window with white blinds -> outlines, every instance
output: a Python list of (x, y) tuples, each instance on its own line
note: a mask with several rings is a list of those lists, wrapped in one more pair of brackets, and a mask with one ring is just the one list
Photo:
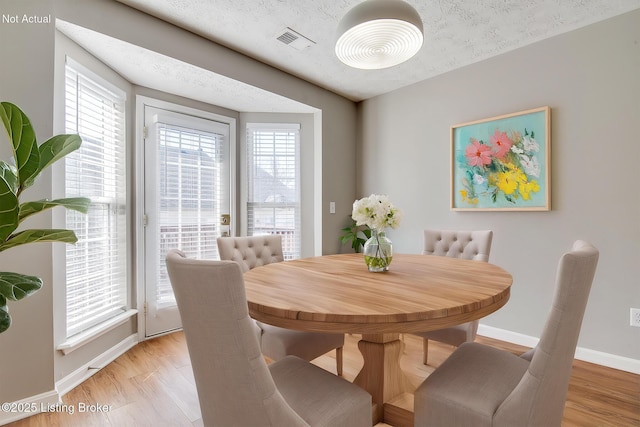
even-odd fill
[(126, 195), (125, 130), (124, 116), (125, 100), (124, 93), (97, 78), (79, 65), (67, 58), (66, 75), (65, 116), (67, 133), (78, 133), (82, 139), (82, 146), (65, 158), (65, 187), (66, 197), (87, 197), (91, 199), (88, 215), (67, 209), (66, 227), (75, 231), (79, 241), (74, 245), (66, 245), (66, 310), (67, 338), (123, 312), (126, 308), (128, 299), (127, 270)]
[(284, 259), (301, 258), (301, 224), (300, 215), (301, 207), (300, 184), (300, 126), (296, 124), (247, 124), (247, 231), (247, 235), (274, 234), (282, 235)]
[(227, 142), (228, 126), (220, 131), (208, 131), (159, 122), (155, 125), (158, 148), (159, 218), (159, 244), (157, 256), (159, 263), (156, 299), (159, 306), (168, 303), (175, 303), (172, 288), (166, 272), (165, 257), (170, 249), (179, 248), (192, 258), (205, 259), (219, 259), (216, 239), (221, 235), (220, 224), (221, 213), (228, 213), (229, 187)]

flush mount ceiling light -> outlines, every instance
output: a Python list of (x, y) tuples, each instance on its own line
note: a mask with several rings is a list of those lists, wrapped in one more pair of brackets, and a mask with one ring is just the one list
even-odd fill
[(413, 7), (401, 0), (366, 0), (349, 11), (340, 22), (338, 29), (338, 38), (335, 48), (336, 55), (342, 62), (351, 67), (363, 69), (381, 69), (400, 64), (415, 55), (421, 47), (423, 42), (423, 25), (420, 16)]

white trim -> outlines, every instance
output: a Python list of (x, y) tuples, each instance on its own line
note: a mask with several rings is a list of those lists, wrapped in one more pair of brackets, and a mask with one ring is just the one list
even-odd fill
[(132, 317), (137, 314), (138, 310), (134, 309), (130, 309), (85, 331), (75, 335), (65, 341), (56, 347), (57, 350), (62, 351), (66, 355), (123, 324)]
[(60, 397), (64, 395), (73, 389), (130, 349), (138, 343), (137, 334), (132, 334), (120, 342), (92, 360), (60, 380), (56, 382), (56, 390)]
[(65, 377), (56, 383), (55, 389), (38, 395), (32, 396), (26, 398), (15, 402), (11, 402), (10, 405), (16, 404), (19, 407), (33, 409), (28, 411), (12, 412), (0, 410), (0, 426), (14, 422), (42, 412), (46, 408), (62, 404), (61, 397), (86, 380), (137, 344), (138, 342), (136, 334), (132, 334), (111, 348), (80, 368)]
[[(145, 95), (135, 94), (135, 116), (133, 133), (135, 137), (135, 147), (134, 151), (135, 163), (135, 181), (133, 185), (135, 193), (135, 201), (133, 217), (135, 249), (134, 258), (134, 265), (143, 265), (145, 253), (145, 223), (144, 219), (145, 211), (145, 179), (144, 175), (145, 153), (144, 147), (145, 141), (143, 130), (145, 126), (145, 106), (188, 115), (229, 125), (229, 141), (230, 157), (229, 161), (230, 213), (232, 220), (230, 230), (231, 235), (235, 235), (237, 213), (236, 212), (237, 195), (236, 168), (238, 144), (237, 135), (237, 120), (238, 119), (198, 108), (189, 107), (182, 104), (150, 97)], [(138, 342), (158, 335), (147, 336), (147, 326), (145, 305), (146, 301), (145, 268), (137, 268), (135, 275), (136, 306), (139, 310), (137, 318), (138, 330)]]
[(323, 223), (324, 225), (323, 210), (324, 203), (323, 196), (323, 142), (322, 138), (323, 132), (322, 127), (323, 123), (322, 118), (322, 110), (317, 110), (313, 115), (314, 124), (313, 163), (313, 186), (314, 190), (313, 195), (313, 256), (319, 256), (323, 254)]
[(247, 130), (254, 131), (272, 131), (295, 130), (300, 130), (301, 126), (300, 123), (283, 123), (261, 122), (247, 122), (246, 126)]
[[(640, 374), (640, 360), (625, 357), (580, 347), (577, 347), (575, 354), (575, 359), (592, 363), (636, 374)], [(479, 335), (533, 348), (537, 345), (539, 338), (534, 337), (502, 329), (480, 324), (478, 330)]]
[(65, 57), (65, 66), (69, 66), (75, 71), (79, 73), (96, 85), (102, 87), (113, 94), (115, 97), (122, 98), (126, 103), (127, 95), (126, 91), (117, 86), (83, 65), (66, 54)]
[(46, 408), (51, 405), (52, 406), (61, 403), (60, 396), (56, 390), (52, 390), (47, 392), (26, 398), (15, 402), (11, 402), (10, 405), (15, 405), (19, 408), (29, 408), (34, 410), (23, 411), (25, 410), (15, 412), (0, 410), (0, 426), (8, 424), (37, 414), (41, 412), (43, 407)]

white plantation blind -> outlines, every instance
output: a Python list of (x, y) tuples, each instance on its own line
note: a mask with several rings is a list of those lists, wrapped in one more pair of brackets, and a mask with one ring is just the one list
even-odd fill
[(247, 199), (247, 235), (274, 234), (282, 235), (284, 258), (289, 259), (301, 258), (300, 183), (300, 126), (296, 124), (247, 124), (247, 180), (248, 184)]
[(83, 141), (80, 148), (65, 158), (65, 187), (66, 197), (87, 197), (92, 199), (88, 214), (67, 210), (66, 227), (75, 231), (79, 241), (74, 245), (66, 245), (66, 303), (67, 337), (72, 336), (116, 315), (121, 313), (127, 308), (127, 247), (125, 198), (126, 192), (124, 94), (109, 87), (107, 83), (102, 82), (68, 58), (65, 75), (66, 79), (65, 119), (67, 133), (78, 133)]
[(165, 259), (167, 253), (170, 249), (179, 248), (191, 258), (206, 259), (219, 259), (216, 239), (221, 235), (220, 224), (220, 214), (229, 212), (228, 202), (229, 198), (228, 148), (228, 126), (210, 123), (207, 130), (159, 122), (154, 125), (158, 147), (159, 192), (158, 205), (160, 243), (158, 248), (157, 259), (159, 264), (156, 297), (158, 306), (175, 303), (173, 292), (166, 272)]

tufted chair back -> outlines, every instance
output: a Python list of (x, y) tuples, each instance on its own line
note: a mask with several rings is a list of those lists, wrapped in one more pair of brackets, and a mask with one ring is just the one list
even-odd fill
[[(262, 353), (274, 360), (280, 360), (288, 355), (294, 355), (309, 361), (336, 348), (336, 362), (338, 375), (342, 376), (342, 359), (344, 340), (344, 334), (338, 334), (298, 331), (290, 330), (259, 322), (255, 322), (257, 335), (259, 339)], [(221, 237), (217, 239), (218, 250), (221, 259), (233, 261), (238, 263), (243, 273), (257, 267), (272, 263), (284, 261), (281, 235), (258, 235), (247, 237)]]
[[(493, 234), (492, 230), (470, 231), (424, 229), (424, 248), (422, 254), (427, 255), (444, 256), (484, 262), (488, 263)], [(423, 339), (423, 364), (428, 365), (428, 341), (432, 340), (456, 346), (466, 342), (474, 342), (479, 324), (479, 319), (469, 322), (443, 329), (415, 333)]]
[(488, 262), (493, 234), (491, 230), (469, 231), (447, 230), (438, 230), (426, 229), (424, 232), (424, 248), (422, 254), (429, 255), (445, 256), (473, 260)]
[(280, 262), (284, 260), (282, 248), (282, 237), (279, 235), (256, 235), (258, 236), (240, 237), (221, 237), (217, 239), (219, 255), (222, 260), (231, 260), (237, 262), (240, 266), (243, 273), (256, 267), (276, 262)]

